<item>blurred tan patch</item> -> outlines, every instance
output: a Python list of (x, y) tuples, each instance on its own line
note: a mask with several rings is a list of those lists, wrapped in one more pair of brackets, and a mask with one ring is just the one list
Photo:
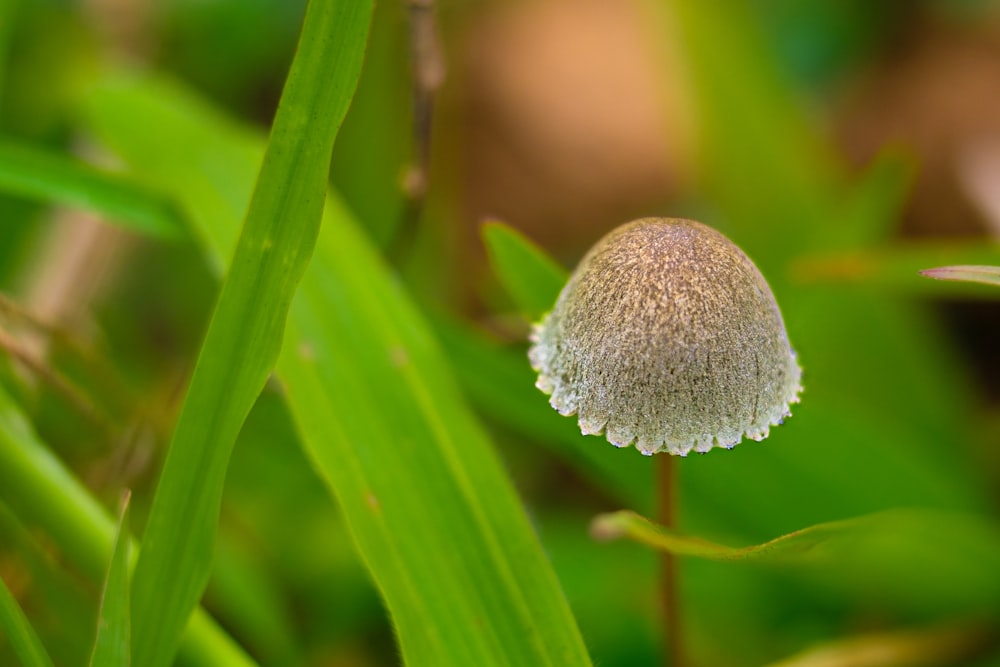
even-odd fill
[(848, 154), (858, 162), (868, 159), (886, 142), (901, 143), (915, 151), (921, 171), (905, 214), (904, 232), (919, 236), (948, 236), (982, 234), (988, 230), (989, 203), (981, 201), (981, 170), (994, 163), (982, 150), (984, 143), (1000, 146), (996, 140), (1000, 135), (1000, 11), (975, 21), (949, 22), (929, 16), (906, 28), (900, 43), (877, 65), (865, 71), (855, 90), (848, 96), (841, 120), (841, 136)]
[(463, 38), (460, 79), (465, 83), (461, 101), (465, 138), (464, 178), (467, 186), (466, 217), (473, 222), (487, 215), (508, 221), (548, 247), (585, 247), (609, 227), (642, 214), (665, 213), (664, 203), (675, 196), (686, 172), (692, 143), (691, 132), (684, 131), (685, 97), (668, 74), (669, 50), (655, 41), (664, 31), (643, 3), (614, 0), (545, 0), (504, 6), (476, 18)]

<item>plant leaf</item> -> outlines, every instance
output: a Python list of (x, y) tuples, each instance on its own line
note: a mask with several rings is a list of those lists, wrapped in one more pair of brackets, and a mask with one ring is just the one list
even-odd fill
[[(937, 270), (921, 267), (958, 260), (963, 264), (988, 264), (1000, 261), (1000, 248), (995, 243), (980, 241), (949, 241), (939, 240), (928, 242), (912, 241), (898, 242), (885, 246), (848, 251), (805, 255), (794, 262), (791, 269), (793, 279), (800, 283), (862, 285), (868, 288), (886, 289), (917, 294), (941, 293), (941, 289), (958, 290), (970, 295), (990, 295), (991, 291), (970, 283), (945, 286), (935, 282), (916, 280), (914, 274)], [(928, 276), (942, 280), (956, 279), (947, 275), (937, 276), (932, 274)], [(943, 267), (948, 270), (956, 267)]]
[(655, 523), (631, 511), (625, 510), (596, 516), (591, 525), (591, 534), (596, 539), (604, 541), (626, 538), (675, 555), (690, 556), (713, 560), (749, 560), (793, 556), (805, 553), (831, 536), (850, 528), (851, 523), (839, 522), (821, 524), (785, 535), (761, 544), (740, 548), (729, 547), (696, 537), (682, 535)]
[(305, 279), (290, 320), (288, 342), (278, 368), (289, 395), (289, 403), (313, 460), (338, 497), (359, 547), (392, 610), (404, 658), (408, 664), (449, 665), (490, 664), (577, 665), (590, 663), (566, 602), (511, 487), (482, 430), (465, 407), (441, 353), (423, 321), (352, 223), (330, 203), (330, 214), (339, 218), (317, 247), (317, 264)]
[[(590, 660), (558, 583), (486, 435), (466, 407), (442, 353), (418, 311), (340, 203), (331, 197), (315, 256), (293, 305), (278, 371), (309, 456), (339, 502), (360, 551), (392, 615), (404, 661), (416, 665), (522, 664), (527, 665), (587, 665)], [(184, 202), (213, 262), (221, 262), (238, 219), (236, 203), (249, 192), (251, 174), (241, 183), (219, 179), (233, 173), (204, 173), (200, 147), (211, 141), (214, 161), (225, 165), (254, 153), (256, 144), (215, 113), (177, 89), (154, 81), (109, 84), (91, 102), (91, 124), (127, 161)], [(141, 115), (161, 129), (157, 137), (119, 120), (123, 117)], [(172, 149), (177, 141), (200, 148), (182, 155)], [(192, 174), (199, 175), (200, 187), (189, 188)]]
[[(115, 534), (115, 523), (87, 490), (40, 441), (15, 403), (0, 384), (0, 499), (26, 524), (42, 527), (62, 552), (93, 581), (98, 582), (105, 576), (105, 570), (112, 557)], [(246, 667), (255, 663), (199, 608), (188, 623), (182, 644), (182, 655), (190, 662), (208, 667), (219, 665)]]
[(527, 363), (523, 347), (505, 348), (460, 323), (438, 318), (434, 323), (436, 333), (450, 359), (458, 379), (476, 408), (526, 439), (552, 449), (565, 461), (578, 469), (601, 489), (613, 493), (622, 503), (634, 508), (652, 508), (654, 496), (653, 478), (648, 458), (634, 455), (633, 451), (607, 446), (603, 440), (582, 435), (575, 420), (566, 419), (549, 406), (545, 396), (534, 387), (535, 375)]
[(379, 247), (385, 248), (392, 241), (405, 214), (408, 199), (400, 186), (400, 167), (409, 161), (412, 141), (411, 62), (400, 53), (409, 40), (410, 22), (401, 20), (399, 3), (376, 2), (363, 72), (355, 95), (334, 149), (331, 167), (331, 183)]
[(40, 640), (5, 582), (0, 578), (0, 630), (10, 644), (13, 651), (24, 667), (51, 667), (53, 663)]
[(103, 214), (111, 221), (143, 234), (166, 239), (175, 239), (183, 236), (185, 227), (182, 217), (173, 202), (127, 178), (100, 170), (84, 163), (38, 149), (0, 140), (0, 189), (17, 195), (83, 208)]
[(492, 221), (482, 225), (482, 236), (487, 249), (490, 262), (494, 272), (518, 308), (531, 323), (537, 321), (552, 308), (569, 274), (544, 252), (518, 231), (500, 222)]
[(955, 265), (923, 270), (919, 272), (923, 276), (939, 280), (972, 282), (996, 286), (1000, 286), (1000, 267), (975, 265)]
[(735, 574), (743, 571), (748, 577), (761, 575), (735, 562), (763, 564), (786, 576), (790, 582), (808, 582), (810, 586), (850, 600), (854, 606), (872, 604), (913, 613), (958, 614), (969, 617), (979, 614), (992, 616), (1000, 590), (995, 568), (1000, 559), (1000, 528), (991, 519), (972, 513), (915, 508), (883, 511), (846, 520), (818, 524), (751, 547), (735, 548), (673, 533), (633, 515), (606, 515), (595, 519), (597, 534), (624, 536), (674, 553), (728, 563), (717, 566)]
[(781, 661), (772, 664), (768, 667), (931, 667), (962, 664), (996, 643), (997, 627), (981, 623), (965, 623), (915, 630), (878, 633), (826, 642)]
[(246, 220), (193, 374), (152, 505), (133, 582), (133, 660), (139, 665), (154, 667), (170, 663), (182, 632), (207, 583), (227, 464), (233, 444), (278, 355), (289, 304), (312, 253), (319, 229), (333, 143), (358, 80), (371, 13), (371, 3), (312, 0), (308, 7), (299, 46), (282, 97)]
[[(630, 510), (597, 515), (591, 523), (591, 535), (600, 540), (625, 538), (678, 555), (720, 561), (755, 561), (781, 563), (819, 562), (823, 564), (846, 563), (862, 568), (891, 566), (902, 570), (897, 563), (908, 558), (910, 566), (920, 567), (929, 562), (941, 563), (940, 557), (955, 560), (948, 565), (975, 579), (971, 573), (1000, 560), (1000, 530), (992, 523), (967, 514), (926, 509), (893, 509), (844, 520), (822, 523), (789, 533), (763, 543), (739, 548), (730, 547), (696, 537), (683, 535), (654, 523)], [(937, 572), (944, 585), (948, 585), (946, 572)], [(927, 535), (935, 535), (933, 544), (927, 544)], [(878, 552), (880, 558), (871, 558), (870, 554)], [(1000, 590), (1000, 584), (992, 584), (992, 588)], [(886, 557), (898, 553), (899, 559)]]
[(118, 527), (109, 568), (102, 594), (96, 639), (90, 662), (91, 667), (126, 667), (131, 664), (130, 653), (129, 567), (131, 559), (131, 545), (128, 536), (130, 493), (123, 494)]

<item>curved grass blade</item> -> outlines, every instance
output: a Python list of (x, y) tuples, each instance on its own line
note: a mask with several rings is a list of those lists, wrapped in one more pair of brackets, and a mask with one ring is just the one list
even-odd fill
[[(0, 501), (0, 535), (5, 553), (16, 554), (17, 571), (23, 572), (29, 584), (32, 608), (42, 610), (35, 628), (55, 665), (82, 664), (92, 650), (97, 612), (93, 602), (92, 586), (82, 584), (76, 568), (67, 568), (66, 558), (53, 558), (54, 545), (51, 539), (36, 527), (29, 528), (17, 517), (6, 503)], [(6, 653), (10, 653), (9, 647), (5, 647)]]
[[(86, 489), (38, 439), (19, 409), (0, 385), (0, 500), (9, 506), (22, 522), (43, 528), (64, 555), (94, 582), (100, 581), (112, 556), (116, 527), (112, 519)], [(199, 608), (191, 618), (182, 641), (182, 656), (191, 663), (206, 666), (249, 667), (255, 663)]]
[(128, 536), (130, 494), (127, 492), (123, 495), (118, 527), (111, 560), (102, 595), (96, 639), (90, 662), (91, 667), (126, 667), (131, 664), (130, 654), (129, 570), (131, 546)]
[(492, 221), (482, 225), (482, 234), (492, 268), (520, 311), (532, 322), (537, 321), (552, 308), (569, 274), (544, 252), (518, 231), (500, 222)]
[[(802, 284), (862, 285), (866, 288), (884, 289), (913, 294), (939, 294), (946, 289), (951, 293), (959, 292), (971, 296), (996, 295), (980, 284), (963, 282), (944, 285), (938, 282), (915, 280), (913, 275), (919, 273), (935, 279), (939, 277), (933, 273), (929, 275), (923, 272), (938, 270), (922, 268), (956, 261), (969, 265), (988, 265), (1000, 262), (1000, 247), (996, 243), (977, 240), (971, 241), (898, 241), (884, 246), (838, 252), (827, 252), (805, 255), (795, 260), (790, 267), (792, 279)], [(949, 274), (938, 278), (943, 281), (949, 280)], [(956, 267), (942, 267), (949, 270)]]
[[(441, 351), (419, 313), (343, 207), (331, 199), (314, 259), (294, 302), (278, 372), (288, 392), (289, 403), (314, 463), (337, 496), (364, 559), (387, 602), (406, 664), (439, 666), (480, 664), (585, 665), (590, 662), (578, 630), (550, 566), (486, 437), (465, 405)], [(107, 86), (90, 102), (91, 124), (129, 162), (184, 202), (213, 261), (220, 262), (237, 223), (237, 202), (249, 192), (250, 182), (227, 182), (202, 170), (200, 146), (211, 143), (215, 161), (226, 165), (253, 153), (257, 144), (174, 86), (136, 81)], [(123, 116), (141, 115), (162, 130), (155, 136), (120, 121)], [(172, 146), (180, 141), (197, 149), (179, 156)], [(193, 173), (204, 177), (198, 188), (189, 187)]]
[[(726, 546), (696, 537), (683, 535), (654, 523), (630, 510), (597, 515), (591, 523), (591, 535), (598, 540), (630, 539), (650, 547), (679, 555), (719, 561), (754, 561), (780, 563), (858, 561), (863, 566), (879, 566), (875, 560), (893, 564), (886, 554), (896, 554), (902, 561), (908, 556), (911, 566), (924, 561), (941, 563), (940, 558), (953, 556), (963, 565), (954, 569), (971, 571), (981, 566), (990, 567), (1000, 560), (1000, 530), (994, 525), (971, 515), (927, 509), (894, 509), (848, 519), (817, 524), (759, 544), (738, 548)], [(929, 535), (934, 535), (933, 545), (926, 542)], [(869, 558), (871, 553), (878, 554), (879, 558)], [(944, 581), (944, 573), (936, 573)]]
[(971, 282), (996, 286), (1000, 286), (1000, 267), (992, 266), (968, 265), (956, 265), (923, 270), (919, 273), (926, 277), (941, 280)]
[[(580, 466), (606, 489), (611, 490), (634, 507), (652, 507), (653, 489), (645, 462), (633, 457), (621, 456), (621, 450), (596, 446), (580, 433), (576, 425), (549, 408), (543, 395), (533, 389), (534, 375), (525, 361), (524, 353), (518, 354), (498, 347), (455, 324), (437, 321), (436, 332), (443, 341), (459, 379), (478, 408), (529, 438), (541, 440), (560, 449), (568, 461)], [(529, 322), (537, 321), (553, 307), (569, 274), (541, 248), (515, 229), (499, 221), (489, 221), (482, 226), (482, 234), (492, 268), (519, 310)]]
[(342, 3), (331, 0), (312, 0), (308, 7), (299, 46), (276, 115), (269, 144), (237, 247), (204, 341), (153, 502), (133, 582), (133, 660), (140, 665), (154, 667), (171, 662), (178, 639), (207, 582), (227, 465), (233, 444), (278, 355), (289, 304), (310, 257), (318, 235), (333, 143), (358, 80), (371, 11), (371, 2)]
[(442, 354), (425, 323), (343, 209), (331, 204), (329, 212), (338, 222), (328, 226), (317, 249), (317, 263), (307, 276), (295, 304), (279, 371), (288, 392), (289, 403), (310, 454), (342, 505), (355, 539), (392, 612), (404, 658), (411, 665), (586, 665), (590, 662), (563, 595), (512, 488), (485, 435), (464, 404)]
[(53, 663), (36, 633), (4, 581), (0, 578), (0, 634), (5, 635), (13, 651), (24, 667), (52, 667)]
[(0, 189), (12, 194), (83, 208), (103, 214), (111, 221), (143, 234), (164, 239), (175, 239), (183, 236), (185, 227), (182, 217), (174, 203), (125, 177), (106, 172), (70, 158), (6, 141), (0, 141)]
[(677, 554), (724, 562), (716, 567), (752, 576), (756, 573), (744, 570), (750, 563), (770, 568), (797, 579), (807, 580), (822, 588), (830, 586), (857, 605), (871, 604), (888, 608), (906, 609), (908, 613), (994, 617), (1000, 590), (1000, 580), (996, 575), (996, 563), (1000, 561), (1000, 528), (989, 518), (971, 513), (920, 508), (883, 511), (851, 519), (820, 524), (788, 534), (765, 543), (742, 548), (735, 548), (667, 531), (637, 516), (620, 513), (598, 517), (593, 527), (598, 535), (626, 537), (657, 549), (667, 549)]
[(710, 560), (735, 561), (796, 557), (806, 553), (829, 539), (861, 527), (863, 520), (854, 519), (820, 524), (784, 535), (764, 543), (740, 548), (729, 547), (696, 537), (683, 535), (659, 525), (632, 511), (625, 510), (596, 516), (591, 525), (591, 535), (596, 539), (604, 541), (626, 538), (675, 555), (696, 557)]
[(448, 356), (458, 380), (476, 408), (529, 441), (542, 443), (556, 451), (568, 463), (578, 468), (601, 489), (612, 494), (627, 506), (641, 509), (653, 507), (654, 489), (647, 458), (628, 455), (627, 451), (618, 448), (598, 446), (592, 439), (582, 435), (574, 421), (566, 419), (550, 408), (543, 394), (534, 387), (535, 376), (526, 362), (523, 346), (509, 349), (490, 340), (460, 323), (438, 318), (434, 323), (435, 332)]
[(967, 664), (997, 645), (998, 629), (995, 625), (985, 624), (980, 621), (915, 630), (878, 633), (827, 642), (806, 650), (796, 655), (772, 664), (767, 667), (936, 667), (942, 665)]

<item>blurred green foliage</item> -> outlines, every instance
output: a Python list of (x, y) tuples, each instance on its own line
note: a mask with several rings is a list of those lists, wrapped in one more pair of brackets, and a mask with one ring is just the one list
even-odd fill
[[(1000, 574), (997, 570), (998, 425), (933, 300), (971, 294), (986, 309), (996, 292), (923, 280), (916, 270), (950, 264), (1000, 264), (997, 245), (976, 240), (914, 243), (896, 233), (919, 163), (902, 150), (886, 150), (861, 171), (852, 168), (809, 110), (835, 99), (841, 83), (875, 65), (883, 50), (916, 20), (960, 25), (992, 16), (988, 2), (716, 2), (670, 0), (651, 10), (655, 34), (676, 35), (691, 84), (701, 161), (687, 166), (693, 189), (657, 215), (697, 214), (745, 248), (771, 283), (805, 372), (803, 401), (768, 440), (681, 461), (681, 531), (732, 546), (757, 544), (808, 526), (882, 512), (876, 531), (849, 533), (817, 563), (682, 561), (685, 625), (696, 665), (760, 665), (854, 634), (956, 625), (1000, 636)], [(339, 263), (328, 284), (354, 286), (336, 299), (338, 358), (341, 393), (310, 396), (274, 381), (266, 386), (241, 431), (227, 473), (211, 577), (203, 605), (232, 640), (262, 665), (395, 665), (401, 658), (390, 618), (406, 618), (407, 596), (392, 593), (390, 544), (405, 550), (452, 534), (415, 510), (412, 535), (397, 526), (376, 541), (357, 520), (364, 501), (348, 472), (328, 472), (351, 451), (372, 457), (363, 463), (409, 492), (408, 469), (390, 447), (434, 449), (434, 433), (458, 434), (455, 452), (498, 452), (507, 475), (485, 476), (502, 497), (482, 514), (529, 516), (594, 662), (606, 665), (658, 665), (663, 633), (655, 598), (656, 554), (638, 543), (595, 543), (587, 531), (594, 514), (625, 508), (650, 516), (655, 493), (652, 461), (577, 432), (574, 422), (549, 410), (524, 357), (528, 320), (552, 294), (555, 271), (529, 244), (496, 226), (486, 232), (494, 270), (485, 271), (486, 255), (459, 242), (471, 221), (460, 155), (468, 136), (460, 118), (462, 37), (479, 8), (469, 3), (438, 3), (452, 77), (442, 95), (429, 200), (421, 221), (409, 220), (401, 183), (411, 152), (409, 29), (404, 3), (378, 2), (361, 80), (332, 156), (331, 187), (342, 207), (326, 223), (360, 225), (322, 255)], [(0, 574), (56, 664), (82, 664), (92, 649), (102, 574), (111, 562), (112, 512), (123, 488), (133, 488), (132, 523), (141, 536), (167, 444), (260, 158), (258, 138), (273, 117), (306, 4), (271, 0), (135, 3), (134, 23), (116, 32), (94, 2), (0, 0), (0, 132), (5, 145), (32, 148), (31, 155), (0, 150), (0, 290), (33, 313), (44, 301), (36, 292), (69, 260), (51, 250), (82, 207), (130, 227), (120, 259), (91, 269), (109, 281), (81, 294), (85, 314), (33, 324), (25, 314), (0, 309), (0, 328), (44, 358), (52, 377), (34, 375), (7, 354), (0, 369), (7, 428), (0, 444)], [(145, 62), (148, 103), (108, 87), (124, 58)], [(416, 379), (401, 379), (380, 354), (398, 340), (418, 351)], [(176, 205), (187, 225), (183, 239), (141, 237), (143, 220), (174, 220)], [(345, 424), (338, 449), (304, 425), (314, 417)], [(449, 403), (379, 412), (378, 407), (419, 402), (422, 386)], [(17, 639), (0, 628), (0, 664), (16, 664)], [(999, 649), (989, 646), (957, 664), (999, 665)], [(440, 513), (487, 541), (469, 511)], [(414, 585), (447, 591), (447, 566), (432, 580)], [(485, 598), (512, 588), (462, 584)], [(562, 258), (580, 248), (574, 238), (550, 252)], [(86, 397), (98, 416), (82, 414), (74, 395)], [(428, 415), (443, 415), (448, 427), (427, 428)], [(455, 544), (457, 562), (475, 546)], [(52, 505), (32, 501), (32, 484)], [(395, 269), (374, 253), (386, 248)], [(525, 510), (505, 495), (510, 484)], [(329, 471), (316, 474), (324, 450)], [(198, 662), (196, 647), (180, 660)], [(473, 618), (491, 629), (498, 619)]]

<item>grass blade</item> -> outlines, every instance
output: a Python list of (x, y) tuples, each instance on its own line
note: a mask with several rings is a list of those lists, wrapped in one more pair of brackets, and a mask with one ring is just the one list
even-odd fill
[[(32, 624), (53, 662), (58, 665), (83, 664), (92, 649), (97, 615), (91, 586), (83, 586), (76, 568), (67, 568), (66, 558), (53, 559), (53, 543), (43, 532), (23, 524), (5, 503), (0, 502), (0, 535), (6, 553), (15, 554), (15, 571), (26, 577), (30, 593), (25, 604), (30, 604), (32, 610), (38, 610), (37, 620), (32, 615)], [(11, 655), (9, 643), (0, 640), (4, 645), (0, 652)]]
[[(486, 437), (463, 402), (442, 353), (419, 313), (343, 207), (331, 198), (315, 257), (294, 302), (279, 370), (299, 429), (314, 463), (337, 496), (356, 541), (392, 615), (404, 660), (413, 665), (515, 664), (520, 665), (587, 665), (590, 660), (553, 572)], [(211, 143), (214, 161), (229, 164), (254, 153), (256, 143), (178, 88), (155, 82), (132, 82), (107, 85), (91, 102), (91, 124), (127, 161), (184, 202), (213, 261), (219, 262), (236, 227), (237, 203), (249, 191), (250, 183), (225, 182), (201, 169), (202, 149), (180, 156), (172, 148), (178, 142), (198, 147)], [(154, 137), (120, 119), (139, 115), (162, 130)], [(189, 188), (192, 172), (202, 177), (204, 187)]]
[(723, 563), (714, 566), (734, 575), (760, 575), (747, 565), (765, 566), (795, 581), (808, 581), (821, 588), (833, 587), (838, 595), (847, 595), (858, 604), (871, 604), (904, 609), (911, 613), (993, 618), (1000, 592), (1000, 581), (996, 576), (996, 563), (1000, 561), (1000, 528), (988, 517), (973, 513), (916, 508), (880, 511), (850, 519), (817, 524), (762, 543), (738, 549), (668, 531), (633, 514), (621, 513), (598, 516), (591, 529), (599, 537), (625, 537), (657, 549), (665, 549), (674, 553)]
[(927, 277), (939, 280), (971, 282), (989, 285), (1000, 286), (1000, 267), (972, 265), (958, 265), (922, 270), (920, 274)]
[(110, 564), (102, 595), (96, 639), (90, 662), (91, 667), (126, 667), (131, 664), (130, 657), (130, 645), (129, 570), (131, 546), (128, 536), (130, 494), (126, 491), (122, 500), (119, 522)]
[(552, 308), (569, 274), (544, 252), (519, 232), (500, 222), (487, 222), (482, 228), (483, 238), (493, 270), (521, 312), (532, 322), (537, 321)]
[(294, 416), (317, 468), (337, 495), (355, 539), (390, 608), (406, 663), (416, 665), (586, 665), (589, 659), (567, 605), (514, 492), (485, 435), (466, 408), (430, 330), (343, 210), (330, 208), (339, 223), (328, 226), (317, 249), (317, 263), (305, 279), (290, 320), (288, 341), (279, 366)]
[(127, 178), (106, 172), (63, 156), (5, 141), (0, 141), (0, 189), (16, 195), (78, 207), (101, 213), (110, 219), (137, 232), (160, 238), (173, 239), (181, 237), (185, 231), (182, 217), (172, 202)]
[(975, 622), (959, 625), (954, 624), (917, 630), (888, 632), (852, 637), (824, 643), (781, 661), (768, 665), (768, 667), (936, 667), (940, 665), (952, 665), (969, 664), (974, 658), (982, 656), (997, 643), (997, 628), (993, 625)]
[(153, 667), (170, 663), (183, 629), (208, 580), (213, 542), (229, 455), (239, 431), (277, 358), (289, 304), (311, 255), (319, 229), (333, 142), (348, 106), (359, 74), (371, 11), (371, 3), (340, 3), (329, 0), (314, 0), (309, 4), (298, 49), (275, 119), (271, 137), (241, 236), (204, 341), (155, 496), (133, 582), (133, 659), (136, 664)]
[[(43, 528), (64, 555), (94, 582), (100, 581), (112, 556), (116, 530), (115, 523), (88, 491), (39, 440), (14, 402), (0, 385), (0, 498), (24, 523)], [(198, 608), (190, 620), (182, 644), (182, 654), (190, 663), (210, 667), (223, 664), (232, 667), (248, 667), (254, 664), (231, 639), (217, 627), (208, 615)]]
[[(790, 269), (793, 278), (803, 284), (862, 286), (872, 288), (914, 294), (941, 294), (946, 290), (952, 294), (957, 292), (971, 296), (994, 295), (996, 293), (973, 282), (952, 283), (944, 285), (939, 282), (917, 280), (916, 275), (928, 271), (936, 272), (940, 270), (922, 268), (956, 261), (969, 265), (987, 265), (1000, 262), (1000, 248), (995, 243), (976, 240), (970, 241), (911, 241), (840, 252), (826, 252), (802, 256), (794, 261)], [(943, 275), (939, 279), (945, 282), (951, 275)], [(947, 274), (955, 267), (945, 267)], [(933, 272), (928, 277), (939, 278)]]
[(605, 541), (626, 538), (669, 553), (712, 560), (729, 561), (763, 560), (794, 557), (804, 554), (833, 537), (849, 533), (861, 526), (862, 522), (856, 519), (820, 524), (784, 535), (764, 543), (740, 548), (729, 547), (696, 537), (682, 535), (668, 528), (659, 525), (633, 512), (625, 511), (597, 515), (590, 526), (593, 538)]
[(893, 509), (843, 520), (822, 523), (789, 533), (763, 543), (740, 548), (730, 547), (696, 537), (683, 535), (652, 522), (628, 510), (599, 515), (591, 523), (591, 536), (601, 540), (625, 538), (673, 554), (717, 561), (763, 562), (784, 565), (806, 564), (851, 571), (859, 586), (875, 581), (881, 595), (887, 596), (894, 586), (912, 590), (914, 580), (922, 580), (927, 591), (905, 591), (906, 596), (939, 595), (942, 590), (966, 603), (968, 609), (976, 609), (986, 599), (991, 606), (1000, 592), (1000, 582), (990, 575), (1000, 558), (1000, 529), (990, 521), (972, 514), (926, 509)]
[(598, 487), (613, 494), (622, 504), (642, 510), (653, 507), (654, 490), (647, 460), (622, 449), (604, 446), (604, 442), (582, 435), (575, 421), (566, 419), (550, 408), (542, 393), (534, 388), (535, 375), (526, 362), (524, 347), (509, 348), (501, 346), (463, 325), (440, 318), (434, 322), (436, 333), (465, 392), (478, 410), (501, 423), (527, 440), (552, 449), (565, 461), (578, 469)]
[(0, 578), (0, 632), (5, 635), (12, 648), (24, 667), (51, 667), (53, 663), (37, 635), (4, 581)]

